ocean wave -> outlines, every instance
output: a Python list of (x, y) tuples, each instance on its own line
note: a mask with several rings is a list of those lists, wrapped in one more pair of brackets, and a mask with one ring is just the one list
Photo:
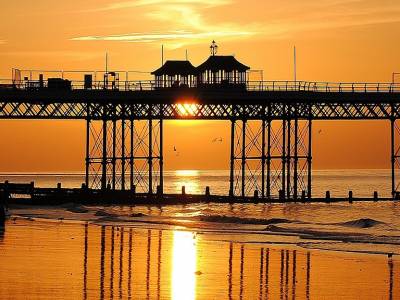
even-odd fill
[(262, 219), (258, 218), (248, 218), (232, 216), (228, 216), (222, 215), (223, 216), (215, 215), (202, 215), (202, 216), (190, 218), (197, 221), (207, 222), (224, 223), (246, 224), (253, 225), (266, 225), (287, 223), (300, 223), (297, 221), (281, 218)]
[(328, 240), (339, 241), (347, 243), (356, 243), (379, 244), (383, 244), (400, 245), (400, 236), (395, 236), (377, 235), (355, 232), (341, 232), (333, 231), (319, 230), (304, 228), (284, 228), (279, 226), (273, 225), (269, 225), (262, 231), (273, 233), (277, 233), (281, 234), (297, 236), (302, 239), (323, 240)]
[(362, 219), (358, 219), (345, 222), (337, 223), (333, 224), (336, 225), (348, 227), (363, 228), (369, 228), (374, 227), (378, 225), (382, 225), (386, 224), (386, 223), (376, 220), (368, 218), (360, 218)]
[(95, 212), (94, 215), (94, 216), (105, 217), (119, 217), (119, 216), (115, 214), (109, 213), (103, 210), (99, 210)]

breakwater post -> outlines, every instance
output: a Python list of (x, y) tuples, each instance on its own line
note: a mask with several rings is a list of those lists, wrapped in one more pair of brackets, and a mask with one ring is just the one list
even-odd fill
[(7, 192), (5, 191), (0, 191), (0, 226), (3, 226), (6, 218), (6, 208), (7, 196)]

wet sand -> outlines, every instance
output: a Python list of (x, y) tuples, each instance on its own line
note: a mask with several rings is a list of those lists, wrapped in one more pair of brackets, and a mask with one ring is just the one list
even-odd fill
[(400, 295), (400, 260), (396, 255), (390, 258), (386, 255), (318, 250), (309, 250), (292, 245), (253, 241), (251, 236), (239, 241), (226, 234), (188, 230), (181, 227), (152, 229), (114, 224), (94, 224), (77, 221), (12, 218), (7, 221), (5, 231), (0, 234), (0, 299), (197, 299), (389, 299), (399, 299)]

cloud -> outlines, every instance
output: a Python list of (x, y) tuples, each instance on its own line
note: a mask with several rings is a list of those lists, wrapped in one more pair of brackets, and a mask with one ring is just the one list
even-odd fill
[(203, 32), (195, 32), (175, 31), (177, 32), (155, 33), (135, 33), (118, 35), (102, 36), (89, 36), (73, 38), (72, 40), (79, 41), (96, 41), (100, 40), (107, 41), (114, 41), (137, 42), (150, 42), (184, 40), (188, 40), (211, 39), (219, 37), (236, 37), (236, 38), (254, 35), (254, 32), (238, 31), (225, 31)]
[(197, 5), (209, 7), (224, 5), (232, 3), (232, 0), (138, 0), (134, 1), (127, 1), (112, 3), (104, 7), (95, 10), (111, 10), (124, 9), (143, 6), (168, 5)]
[[(256, 39), (291, 38), (296, 36), (300, 33), (317, 32), (324, 34), (325, 30), (375, 25), (386, 23), (400, 22), (400, 3), (394, 3), (389, 0), (381, 0), (383, 4), (371, 1), (357, 0), (325, 0), (321, 1), (309, 0), (286, 0), (282, 2), (261, 2), (256, 9), (251, 4), (232, 0), (131, 0), (111, 3), (96, 10), (109, 12), (107, 11), (123, 9), (130, 13), (130, 9), (137, 17), (143, 19), (139, 21), (149, 28), (142, 32), (128, 31), (105, 35), (98, 34), (92, 35), (73, 37), (73, 41), (105, 41), (147, 43), (162, 43), (166, 46), (172, 48), (178, 48), (186, 45), (203, 43), (215, 39), (226, 41), (231, 40)], [(236, 6), (225, 10), (224, 6), (235, 5)], [(246, 15), (247, 5), (252, 7)], [(229, 15), (236, 20), (229, 22)], [(160, 27), (166, 30), (159, 31)]]
[(171, 48), (178, 48), (190, 44), (195, 44), (219, 38), (230, 39), (243, 39), (258, 34), (260, 27), (254, 24), (223, 23), (219, 21), (214, 23), (209, 21), (205, 16), (207, 11), (218, 6), (233, 4), (233, 0), (137, 0), (133, 1), (118, 2), (110, 4), (97, 10), (103, 11), (134, 8), (141, 8), (143, 16), (152, 22), (154, 28), (177, 28), (180, 30), (168, 30), (160, 32), (156, 30), (151, 30), (144, 32), (113, 34), (115, 35), (95, 35), (75, 37), (70, 40), (76, 41), (117, 41), (124, 42), (163, 43)]

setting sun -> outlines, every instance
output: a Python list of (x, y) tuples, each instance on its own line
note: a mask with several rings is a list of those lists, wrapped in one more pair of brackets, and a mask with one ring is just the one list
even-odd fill
[(198, 111), (198, 108), (196, 104), (177, 104), (178, 112), (179, 115), (183, 117), (195, 116)]

